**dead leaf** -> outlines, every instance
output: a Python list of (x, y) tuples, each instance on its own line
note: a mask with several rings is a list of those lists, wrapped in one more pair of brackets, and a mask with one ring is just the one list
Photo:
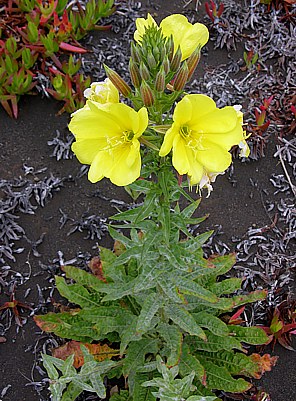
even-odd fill
[(62, 346), (57, 348), (53, 350), (52, 355), (57, 358), (64, 360), (70, 355), (74, 354), (74, 358), (73, 367), (77, 368), (81, 367), (84, 363), (83, 353), (81, 349), (81, 345), (84, 345), (88, 350), (94, 357), (96, 361), (102, 361), (106, 359), (110, 359), (115, 356), (119, 355), (119, 350), (112, 349), (106, 344), (95, 344), (83, 343), (73, 340), (68, 342)]
[(92, 273), (100, 280), (106, 283), (107, 282), (104, 276), (103, 270), (102, 263), (101, 259), (97, 256), (96, 256), (92, 258), (89, 263), (89, 267)]
[(278, 356), (273, 356), (272, 358), (269, 354), (265, 354), (262, 356), (258, 354), (255, 353), (250, 356), (250, 358), (253, 362), (257, 364), (258, 371), (257, 369), (257, 371), (253, 373), (253, 377), (257, 379), (260, 379), (265, 372), (270, 371), (271, 371), (272, 367), (275, 366), (276, 362), (277, 362)]

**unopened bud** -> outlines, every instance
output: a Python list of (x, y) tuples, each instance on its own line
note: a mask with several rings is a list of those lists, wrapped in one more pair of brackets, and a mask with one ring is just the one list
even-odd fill
[(186, 61), (188, 68), (188, 76), (187, 80), (189, 81), (191, 78), (199, 62), (200, 58), (200, 48), (197, 48)]
[(174, 43), (172, 35), (167, 39), (166, 46), (166, 52), (168, 56), (169, 61), (173, 61), (172, 60), (174, 53)]
[(160, 51), (158, 46), (155, 46), (152, 50), (153, 55), (156, 62), (157, 64), (160, 60), (160, 55), (161, 57)]
[(155, 81), (155, 87), (156, 91), (161, 92), (163, 92), (165, 88), (165, 77), (166, 75), (163, 68), (163, 66), (158, 73), (157, 73)]
[(139, 47), (133, 42), (131, 42), (131, 56), (134, 62), (138, 63), (139, 64), (141, 60), (141, 55)]
[(188, 76), (188, 69), (187, 64), (185, 61), (178, 71), (175, 78), (173, 86), (175, 91), (179, 91), (183, 90), (184, 87), (187, 82)]
[(178, 47), (178, 49), (174, 56), (173, 56), (170, 67), (172, 72), (173, 70), (174, 72), (178, 70), (180, 66), (182, 58), (182, 53), (180, 47)]
[(152, 53), (153, 52), (149, 52), (147, 56), (147, 63), (150, 69), (155, 69), (157, 65), (156, 61)]
[(167, 55), (164, 60), (162, 65), (164, 70), (165, 74), (168, 74), (170, 71), (170, 63)]
[(124, 97), (129, 97), (132, 91), (131, 87), (120, 77), (118, 73), (111, 69), (107, 66), (104, 63), (104, 68), (106, 72), (107, 76), (114, 85), (118, 90)]
[(139, 71), (142, 79), (146, 81), (150, 79), (150, 73), (147, 67), (144, 62), (141, 62), (140, 65)]
[(154, 104), (154, 100), (155, 100), (153, 92), (148, 84), (144, 81), (142, 81), (140, 89), (141, 99), (142, 97), (143, 102), (146, 107), (150, 107)]
[(129, 69), (131, 80), (135, 88), (136, 88), (140, 87), (141, 81), (141, 77), (138, 66), (137, 65), (132, 59), (133, 58), (130, 58), (129, 67)]

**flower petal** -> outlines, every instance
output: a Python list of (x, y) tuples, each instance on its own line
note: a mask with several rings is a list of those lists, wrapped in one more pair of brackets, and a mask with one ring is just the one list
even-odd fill
[(203, 141), (204, 150), (196, 150), (196, 160), (205, 167), (206, 170), (210, 173), (217, 173), (225, 171), (230, 165), (232, 160), (231, 154), (221, 147), (216, 144), (206, 140)]
[(194, 109), (191, 101), (190, 100), (189, 96), (185, 96), (180, 102), (178, 102), (175, 108), (173, 116), (173, 120), (178, 123), (179, 126), (186, 125), (187, 125), (190, 120), (191, 122), (193, 112), (197, 111)]
[(168, 37), (172, 34), (173, 38), (175, 50), (180, 46), (182, 54), (182, 60), (184, 60), (190, 56), (197, 47), (201, 47), (205, 45), (209, 38), (208, 30), (203, 24), (197, 23), (193, 25), (189, 22), (185, 16), (180, 14), (172, 14), (161, 21), (160, 26), (163, 32), (164, 36)]
[(180, 135), (177, 135), (174, 140), (173, 147), (173, 155), (172, 162), (174, 167), (178, 172), (180, 175), (187, 174), (190, 168), (190, 162), (193, 162), (192, 158), (190, 154), (190, 149), (186, 147), (186, 142), (182, 139)]
[(81, 140), (77, 141), (72, 144), (72, 151), (74, 152), (80, 163), (85, 164), (91, 164), (97, 154), (100, 150), (101, 149), (106, 147), (107, 145), (105, 138), (95, 138), (97, 139), (93, 139)]
[(174, 137), (175, 139), (176, 135), (179, 135), (179, 126), (175, 124), (173, 124), (171, 128), (169, 128), (164, 137), (164, 139), (161, 147), (159, 152), (159, 156), (163, 157), (167, 155), (171, 150), (173, 145)]
[(104, 136), (106, 135), (106, 131), (108, 134), (115, 135), (120, 130), (120, 126), (111, 118), (109, 114), (101, 108), (105, 106), (94, 102), (88, 101), (85, 106), (81, 109), (72, 114), (72, 118), (69, 125), (69, 129), (74, 135), (78, 139), (87, 139), (85, 138), (93, 139)]
[(225, 107), (221, 109), (216, 109), (206, 114), (201, 118), (192, 122), (191, 128), (198, 132), (209, 134), (224, 134), (230, 131), (234, 130), (237, 125), (238, 119), (236, 111), (231, 107)]

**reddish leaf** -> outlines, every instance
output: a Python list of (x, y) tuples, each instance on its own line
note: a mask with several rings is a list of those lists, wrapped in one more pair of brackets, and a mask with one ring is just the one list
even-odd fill
[(71, 52), (78, 53), (82, 54), (87, 52), (89, 51), (85, 49), (77, 46), (74, 46), (64, 42), (61, 42), (59, 46), (60, 48), (60, 49)]
[(103, 270), (102, 263), (101, 259), (97, 256), (95, 257), (93, 257), (89, 263), (89, 267), (93, 274), (101, 280), (101, 281), (106, 282), (107, 282), (104, 276)]
[(84, 357), (81, 349), (81, 345), (84, 345), (97, 361), (102, 361), (106, 359), (110, 359), (115, 356), (119, 354), (119, 350), (115, 350), (111, 348), (106, 344), (95, 344), (81, 343), (77, 341), (70, 341), (59, 348), (54, 349), (52, 353), (54, 357), (64, 360), (70, 355), (74, 354), (74, 358), (73, 367), (77, 368), (81, 367), (84, 363)]
[(245, 306), (244, 306), (240, 308), (239, 307), (238, 311), (231, 316), (228, 322), (228, 324), (240, 324), (244, 321), (240, 316), (244, 311), (245, 310)]

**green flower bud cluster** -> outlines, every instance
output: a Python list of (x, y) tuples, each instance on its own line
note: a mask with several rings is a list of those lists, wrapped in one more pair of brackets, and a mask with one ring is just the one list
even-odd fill
[(152, 25), (146, 28), (140, 42), (131, 42), (131, 55), (129, 65), (129, 69), (131, 81), (135, 89), (135, 93), (130, 97), (137, 109), (143, 106), (151, 108), (158, 112), (165, 112), (169, 110), (175, 100), (180, 94), (191, 77), (197, 65), (200, 51), (198, 48), (186, 61), (182, 61), (182, 53), (180, 47), (175, 48), (172, 36), (166, 37), (162, 34), (162, 29), (154, 25)]

